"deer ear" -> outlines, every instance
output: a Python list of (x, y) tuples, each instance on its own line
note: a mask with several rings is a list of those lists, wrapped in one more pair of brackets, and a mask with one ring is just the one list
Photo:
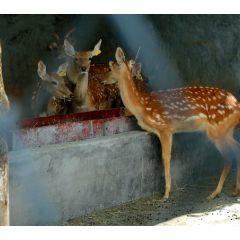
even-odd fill
[(52, 45), (53, 45), (53, 47), (57, 48), (58, 44), (57, 46), (57, 43), (54, 42)]
[(102, 40), (100, 39), (98, 43), (95, 45), (94, 50), (91, 51), (91, 55), (94, 56), (99, 54), (100, 52), (100, 48)]
[(66, 73), (68, 65), (69, 65), (69, 62), (67, 62), (59, 66), (58, 71), (55, 73), (60, 74), (60, 72), (62, 72)]
[(140, 46), (136, 54), (136, 55), (133, 56), (128, 59), (127, 61), (130, 68), (131, 70), (133, 67), (133, 66), (136, 62), (139, 52), (141, 48)]
[(115, 63), (113, 61), (109, 61), (109, 65), (110, 67)]
[(73, 46), (74, 45), (76, 44), (76, 39), (73, 37), (69, 37), (69, 40)]
[(53, 42), (49, 47), (50, 49), (57, 48), (57, 43)]
[(136, 76), (138, 71), (140, 73), (141, 73), (141, 69), (142, 65), (141, 63), (136, 63), (138, 64), (133, 65), (132, 70), (132, 77)]
[(43, 80), (45, 80), (47, 75), (46, 71), (46, 67), (41, 60), (40, 60), (38, 64), (38, 73), (39, 77)]
[(64, 42), (64, 47), (66, 54), (72, 57), (74, 57), (76, 53), (73, 46), (69, 43), (67, 39), (65, 39)]
[(125, 61), (125, 58), (123, 50), (119, 47), (118, 47), (115, 54), (116, 59), (119, 66), (121, 67)]
[(136, 62), (132, 59), (131, 58), (128, 62), (129, 66), (132, 68), (135, 63)]

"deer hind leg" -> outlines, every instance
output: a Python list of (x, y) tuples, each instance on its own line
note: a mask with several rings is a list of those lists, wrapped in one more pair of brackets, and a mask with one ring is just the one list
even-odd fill
[(207, 199), (211, 200), (212, 199), (216, 197), (219, 193), (221, 193), (224, 182), (230, 169), (232, 163), (232, 159), (234, 158), (235, 153), (234, 153), (231, 139), (233, 139), (232, 136), (232, 132), (233, 131), (229, 130), (228, 134), (221, 138), (215, 134), (211, 134), (211, 132), (208, 132), (208, 135), (210, 139), (214, 142), (217, 148), (220, 152), (222, 154), (224, 161), (224, 165), (222, 173), (220, 177), (220, 179), (216, 188), (210, 195)]
[(235, 188), (233, 192), (233, 196), (236, 196), (238, 193), (240, 189), (240, 145), (234, 138), (230, 138), (230, 141), (231, 147), (234, 153), (237, 164), (237, 175), (236, 184)]
[(233, 154), (232, 156), (231, 149), (225, 145), (229, 145), (225, 143), (224, 144), (220, 144), (219, 143), (218, 148), (222, 155), (224, 159), (224, 166), (220, 179), (216, 188), (210, 195), (210, 198), (207, 199), (214, 198), (220, 193), (221, 193), (223, 185), (231, 166), (232, 162)]
[(159, 136), (162, 148), (162, 157), (165, 174), (165, 190), (163, 198), (163, 201), (165, 201), (169, 198), (169, 194), (171, 189), (171, 172), (170, 165), (171, 157), (172, 139), (172, 132), (168, 131), (164, 132), (159, 132), (158, 135)]
[(240, 162), (239, 155), (237, 159), (236, 157), (237, 163), (237, 177), (236, 184), (235, 188), (233, 192), (233, 196), (236, 196), (238, 193), (240, 189)]

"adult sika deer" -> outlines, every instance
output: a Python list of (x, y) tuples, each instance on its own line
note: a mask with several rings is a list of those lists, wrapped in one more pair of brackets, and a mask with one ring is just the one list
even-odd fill
[(235, 188), (233, 192), (233, 197), (238, 194), (240, 187), (240, 145), (233, 137), (233, 129), (239, 123), (240, 113), (240, 104), (232, 94), (224, 90), (211, 87), (191, 87), (163, 90), (156, 92), (146, 93), (142, 93), (137, 90), (133, 81), (130, 70), (131, 66), (134, 62), (126, 62), (124, 54), (121, 48), (118, 47), (115, 55), (117, 63), (109, 62), (110, 68), (108, 73), (100, 80), (104, 84), (109, 84), (118, 82), (122, 100), (124, 104), (136, 117), (141, 128), (149, 132), (153, 132), (159, 137), (162, 148), (162, 157), (165, 173), (165, 189), (163, 201), (168, 200), (171, 187), (171, 178), (170, 167), (172, 140), (172, 134), (180, 132), (185, 132), (206, 131), (209, 138), (216, 146), (221, 153), (224, 159), (224, 167), (218, 184), (216, 188), (207, 199), (213, 199), (220, 193), (226, 177), (229, 171), (233, 156), (237, 161), (237, 179)]

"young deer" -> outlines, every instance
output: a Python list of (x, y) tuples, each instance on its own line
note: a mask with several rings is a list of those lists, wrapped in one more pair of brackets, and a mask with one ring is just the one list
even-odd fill
[(109, 72), (100, 80), (104, 84), (110, 84), (118, 82), (122, 100), (124, 104), (136, 117), (141, 128), (149, 132), (153, 132), (159, 137), (162, 148), (162, 158), (165, 171), (165, 189), (163, 201), (168, 199), (171, 186), (170, 161), (171, 157), (172, 137), (173, 133), (183, 132), (206, 131), (208, 136), (216, 146), (221, 153), (224, 159), (224, 168), (221, 175), (220, 180), (216, 188), (207, 199), (213, 199), (221, 192), (223, 184), (231, 166), (232, 158), (235, 157), (237, 161), (237, 177), (236, 186), (233, 192), (233, 196), (237, 195), (240, 189), (240, 145), (233, 137), (233, 129), (239, 123), (240, 113), (240, 104), (232, 94), (224, 90), (211, 87), (191, 87), (163, 90), (157, 92), (145, 93), (139, 92), (135, 86), (131, 74), (130, 69), (133, 62), (126, 63), (123, 51), (118, 47), (115, 55), (117, 62), (115, 63), (109, 62), (110, 67)]
[(42, 81), (38, 83), (36, 88), (32, 97), (32, 110), (35, 117), (42, 117), (61, 114), (66, 114), (69, 108), (69, 104), (74, 98), (74, 96), (67, 86), (68, 86), (68, 82), (59, 76), (59, 72), (65, 72), (68, 65), (68, 62), (61, 65), (56, 73), (46, 73), (46, 67), (41, 60), (38, 65), (38, 74)]
[[(71, 44), (65, 39), (64, 44), (66, 53), (70, 56), (69, 61), (69, 65), (67, 69), (67, 76), (70, 81), (74, 84), (76, 84), (74, 91), (74, 94), (76, 98), (72, 103), (71, 112), (77, 113), (78, 112), (84, 112), (98, 110), (108, 109), (112, 107), (112, 100), (109, 96), (109, 89), (102, 85), (99, 81), (95, 80), (88, 81), (88, 74), (90, 67), (91, 59), (98, 53), (101, 44), (101, 40), (98, 42), (92, 51), (88, 51), (76, 52)], [(111, 93), (112, 97), (117, 96), (118, 90), (117, 86), (115, 84), (113, 89), (111, 89)]]

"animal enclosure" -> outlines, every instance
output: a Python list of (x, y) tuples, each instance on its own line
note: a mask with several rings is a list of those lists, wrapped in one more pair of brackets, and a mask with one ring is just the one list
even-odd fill
[[(120, 60), (130, 66), (129, 77), (133, 77), (137, 90), (132, 86), (134, 93), (143, 92), (142, 97), (148, 92), (150, 97), (160, 90), (180, 88), (190, 92), (183, 97), (193, 98), (191, 94), (199, 94), (202, 86), (206, 94), (219, 88), (224, 90), (219, 95), (230, 92), (220, 106), (211, 104), (216, 97), (197, 99), (206, 111), (213, 107), (225, 107), (210, 114), (212, 122), (229, 111), (229, 99), (233, 96), (239, 101), (239, 85), (240, 17), (236, 15), (55, 15), (47, 15), (43, 18), (39, 15), (1, 15), (0, 18), (3, 55), (3, 72), (5, 88), (11, 105), (8, 122), (5, 129), (8, 141), (10, 161), (10, 186), (12, 190), (13, 221), (14, 225), (28, 224), (44, 225), (72, 218), (101, 209), (162, 191), (164, 186), (163, 166), (161, 162), (161, 145), (155, 135), (141, 131), (134, 116), (129, 116), (134, 110), (134, 106), (125, 109), (117, 99), (120, 87), (114, 82), (111, 88), (101, 82), (107, 72), (114, 72), (110, 61), (116, 61), (116, 49), (123, 48), (125, 56)], [(218, 174), (223, 166), (223, 159), (210, 141), (201, 133), (177, 133), (173, 137), (172, 164), (171, 168), (173, 188)], [(37, 98), (36, 87), (40, 88), (50, 86), (52, 92), (44, 93), (39, 97), (46, 95), (51, 98), (53, 107), (60, 105), (66, 106), (66, 99), (77, 102), (83, 95), (83, 87), (88, 98), (83, 108), (74, 107), (63, 114), (43, 117), (34, 113), (31, 108), (32, 102)], [(74, 76), (67, 79), (74, 72), (69, 70), (72, 66), (79, 67), (78, 71), (84, 84), (76, 90), (72, 85), (78, 84)], [(63, 91), (67, 91), (68, 95), (57, 101), (52, 89), (60, 83), (64, 85)], [(145, 116), (152, 113), (151, 122), (160, 123), (160, 114), (154, 113), (153, 107), (146, 106)], [(22, 213), (17, 206), (17, 200), (26, 212), (33, 213), (20, 224)], [(106, 95), (113, 96), (111, 109), (104, 108)], [(174, 90), (171, 96), (166, 93), (161, 100), (167, 101), (176, 98), (178, 91)], [(54, 209), (50, 215), (46, 213), (40, 220), (38, 217), (42, 209)], [(169, 112), (181, 101), (169, 102)], [(45, 198), (36, 200), (36, 188)], [(24, 205), (24, 193), (29, 194), (28, 202), (29, 206)], [(70, 85), (67, 90), (64, 82), (71, 78)], [(207, 114), (201, 112), (196, 116), (207, 118)], [(74, 112), (74, 109), (84, 109), (84, 112)], [(64, 197), (65, 191), (69, 191), (69, 198)], [(94, 195), (97, 201), (88, 201)], [(136, 70), (132, 65), (141, 63)], [(226, 119), (222, 119), (216, 122), (223, 124)], [(161, 124), (166, 124), (161, 114)], [(97, 97), (104, 101), (98, 104)], [(89, 105), (94, 106), (89, 113)], [(29, 178), (31, 182), (24, 186)], [(139, 121), (144, 130), (144, 123)], [(237, 167), (234, 159), (233, 168)], [(109, 187), (113, 181), (114, 188)], [(203, 105), (206, 99), (208, 106)], [(90, 100), (95, 104), (88, 104)], [(189, 119), (196, 117), (189, 115)], [(66, 62), (72, 63), (66, 66)]]

